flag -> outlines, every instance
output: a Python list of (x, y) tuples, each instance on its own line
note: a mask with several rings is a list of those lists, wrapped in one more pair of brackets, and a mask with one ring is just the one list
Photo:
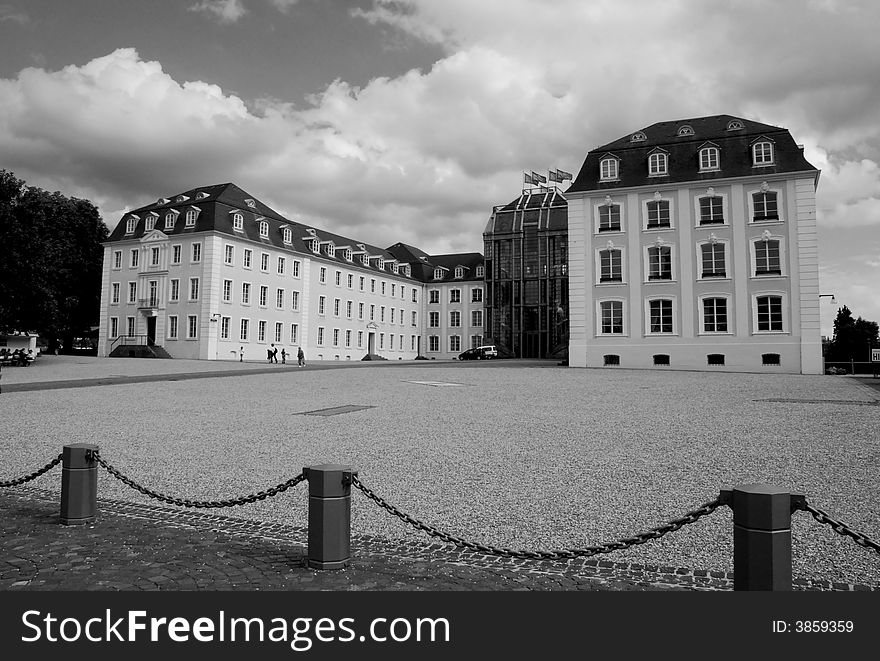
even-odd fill
[(532, 171), (531, 176), (534, 184), (546, 183), (547, 181), (546, 177), (543, 176)]
[(557, 175), (559, 179), (560, 182), (566, 180), (572, 180), (572, 174), (561, 170), (557, 170)]
[(562, 181), (559, 176), (559, 173), (556, 171), (551, 169), (548, 173), (549, 181), (552, 182), (560, 182)]
[(528, 173), (524, 173), (524, 185), (534, 185), (537, 183), (536, 182)]

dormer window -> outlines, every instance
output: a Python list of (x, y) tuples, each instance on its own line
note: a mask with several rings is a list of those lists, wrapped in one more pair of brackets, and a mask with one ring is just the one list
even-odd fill
[(600, 180), (604, 181), (617, 180), (618, 178), (618, 159), (611, 157), (600, 160)]
[(408, 277), (410, 276), (410, 268), (408, 264), (404, 264), (400, 266), (400, 272), (404, 275)]
[(719, 167), (719, 150), (715, 147), (705, 147), (699, 151), (699, 167), (701, 171), (712, 170), (717, 170)]
[(136, 226), (139, 219), (137, 216), (132, 216), (127, 220), (126, 229), (126, 234), (131, 234), (135, 232)]
[(346, 248), (343, 252), (343, 258), (347, 261), (351, 262), (352, 260), (352, 251), (350, 248)]
[(362, 254), (361, 255), (361, 263), (365, 265), (369, 265), (369, 258), (368, 254), (364, 253)]
[(677, 133), (678, 137), (686, 137), (694, 135), (694, 131), (692, 127), (688, 125), (684, 125), (679, 128)]
[(195, 209), (191, 209), (187, 211), (185, 218), (185, 227), (194, 227), (197, 218), (199, 214), (199, 210)]
[(667, 154), (661, 152), (657, 152), (650, 155), (648, 163), (649, 169), (649, 176), (660, 176), (668, 174)]
[(261, 238), (268, 238), (269, 234), (269, 225), (267, 221), (261, 221), (259, 227), (259, 234)]
[(317, 238), (313, 238), (308, 242), (310, 248), (312, 252), (317, 253), (319, 252), (319, 241)]
[(204, 199), (209, 197), (209, 194), (203, 191), (197, 194), (196, 199)]
[(166, 214), (165, 219), (165, 230), (174, 229), (177, 213), (173, 211)]
[(333, 244), (331, 243), (327, 243), (326, 246), (325, 251), (328, 256), (333, 257), (335, 256), (335, 248)]
[(246, 205), (251, 208), (256, 209), (256, 205), (254, 200), (249, 198), (244, 200)]
[(171, 200), (167, 198), (159, 198), (156, 203), (158, 206), (162, 206), (168, 204)]
[(148, 215), (145, 220), (145, 231), (150, 231), (154, 229), (157, 218), (157, 215)]
[(441, 268), (435, 268), (433, 273), (433, 277), (435, 280), (439, 280), (443, 279), (444, 275), (444, 270)]
[(727, 128), (728, 131), (740, 130), (744, 128), (743, 123), (739, 120), (733, 120), (728, 123)]
[(753, 166), (759, 166), (772, 165), (774, 161), (773, 144), (768, 141), (759, 141), (752, 146)]
[(243, 231), (243, 216), (239, 213), (235, 213), (233, 216), (233, 229), (237, 231)]
[(481, 265), (476, 267), (476, 277), (481, 278), (484, 276), (484, 267)]
[(454, 276), (456, 279), (460, 279), (464, 277), (464, 268), (460, 266), (457, 266), (454, 271)]
[(292, 243), (292, 232), (290, 228), (284, 228), (282, 231), (283, 243), (288, 245)]
[(188, 197), (184, 195), (181, 195), (177, 197), (175, 201), (179, 203), (187, 201), (189, 199)]
[(385, 260), (381, 257), (380, 256), (377, 260), (377, 264), (376, 265), (378, 269), (383, 270), (384, 270), (385, 266)]
[(645, 133), (640, 131), (632, 134), (631, 138), (631, 142), (643, 142), (647, 140), (647, 137)]

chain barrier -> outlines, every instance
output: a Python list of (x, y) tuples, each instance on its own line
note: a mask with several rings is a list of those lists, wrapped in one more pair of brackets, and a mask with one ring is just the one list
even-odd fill
[(828, 524), (836, 532), (841, 535), (850, 537), (858, 544), (863, 547), (873, 549), (875, 552), (880, 553), (880, 544), (873, 541), (863, 534), (853, 530), (846, 524), (832, 518), (826, 513), (805, 503), (802, 508), (813, 516), (819, 523)]
[(248, 504), (274, 496), (296, 486), (307, 478), (304, 472), (297, 476), (272, 488), (250, 495), (232, 499), (208, 501), (197, 501), (172, 497), (149, 489), (140, 485), (123, 474), (103, 459), (98, 452), (92, 452), (91, 456), (113, 476), (128, 486), (147, 496), (170, 504), (192, 508), (220, 508)]
[(570, 559), (578, 557), (588, 557), (603, 553), (621, 550), (659, 538), (688, 524), (695, 523), (698, 519), (715, 511), (721, 504), (720, 498), (711, 501), (677, 519), (670, 521), (663, 525), (627, 538), (581, 549), (568, 549), (549, 551), (531, 551), (507, 549), (471, 542), (443, 531), (422, 522), (403, 512), (380, 497), (362, 483), (357, 476), (352, 476), (351, 483), (379, 506), (405, 522), (430, 535), (451, 544), (488, 554), (521, 559), (538, 559), (547, 560)]
[(37, 478), (52, 469), (62, 461), (63, 454), (59, 454), (57, 457), (40, 469), (28, 475), (24, 476), (8, 481), (0, 482), (0, 487), (6, 487), (17, 486), (25, 483)]

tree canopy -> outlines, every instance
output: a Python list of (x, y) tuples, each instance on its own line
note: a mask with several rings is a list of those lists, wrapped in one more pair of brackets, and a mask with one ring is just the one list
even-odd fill
[(844, 306), (838, 310), (834, 325), (834, 335), (829, 345), (826, 360), (830, 362), (839, 362), (852, 360), (862, 362), (870, 361), (870, 347), (880, 347), (880, 340), (878, 336), (880, 329), (877, 322), (866, 320), (861, 317), (854, 319), (851, 311), (848, 307)]
[(108, 230), (94, 204), (87, 200), (67, 197), (58, 192), (50, 193), (39, 188), (28, 186), (11, 172), (0, 170), (0, 331), (37, 331), (52, 347), (60, 345), (70, 349), (74, 337), (87, 335), (91, 327), (98, 324), (99, 316), (103, 251), (102, 243), (107, 239)]

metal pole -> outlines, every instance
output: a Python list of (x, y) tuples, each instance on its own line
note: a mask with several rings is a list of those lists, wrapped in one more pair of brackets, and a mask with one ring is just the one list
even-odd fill
[(793, 495), (783, 489), (765, 484), (749, 484), (736, 487), (732, 490), (722, 491), (722, 498), (732, 507), (734, 515), (734, 591), (792, 591), (791, 545), (791, 512), (795, 505), (804, 501), (803, 495)]
[(95, 520), (97, 512), (97, 463), (93, 455), (99, 448), (96, 444), (79, 443), (64, 446), (62, 456), (62, 482), (60, 522), (65, 525), (78, 525), (91, 523)]
[(309, 484), (308, 543), (308, 567), (315, 569), (342, 569), (350, 563), (350, 526), (351, 478), (358, 473), (345, 465), (326, 464), (304, 468)]

